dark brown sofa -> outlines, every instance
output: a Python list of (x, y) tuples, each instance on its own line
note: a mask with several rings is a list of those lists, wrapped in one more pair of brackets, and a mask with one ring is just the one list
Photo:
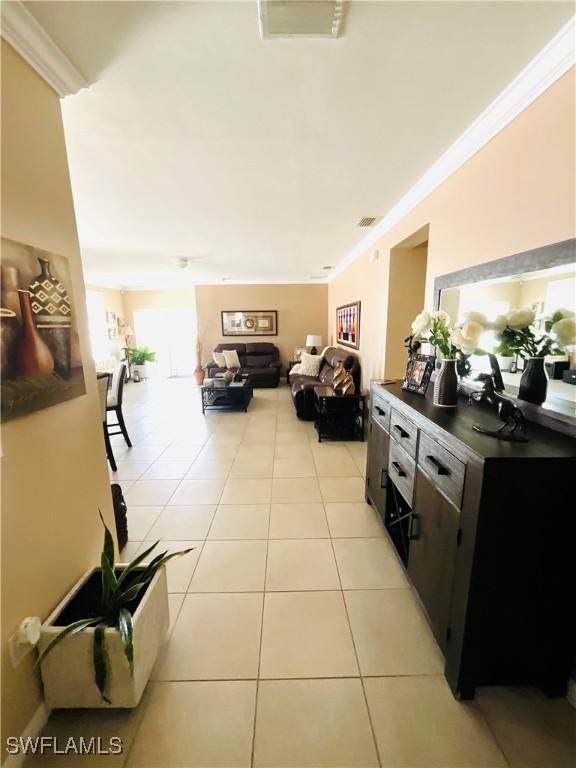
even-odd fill
[[(236, 350), (241, 364), (241, 371), (250, 375), (251, 382), (254, 387), (277, 387), (279, 382), (281, 366), (278, 349), (274, 344), (266, 342), (254, 342), (250, 343), (223, 343), (216, 346), (214, 351), (219, 352), (226, 350)], [(217, 373), (225, 372), (226, 368), (219, 367), (212, 361), (206, 367), (207, 376), (212, 377)]]
[(353, 377), (357, 393), (360, 389), (360, 376), (361, 370), (358, 358), (345, 349), (330, 347), (325, 352), (318, 377), (303, 376), (297, 373), (290, 375), (291, 394), (298, 418), (305, 420), (314, 420), (316, 415), (314, 393), (314, 386), (323, 385), (332, 385), (334, 368), (338, 362), (343, 363), (345, 369), (349, 371)]

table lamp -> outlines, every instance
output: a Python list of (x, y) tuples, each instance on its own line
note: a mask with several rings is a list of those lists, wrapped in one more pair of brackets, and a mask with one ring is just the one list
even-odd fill
[(320, 346), (322, 343), (322, 337), (319, 335), (307, 335), (306, 342), (306, 346), (311, 347), (310, 354), (314, 355), (318, 354), (317, 346)]

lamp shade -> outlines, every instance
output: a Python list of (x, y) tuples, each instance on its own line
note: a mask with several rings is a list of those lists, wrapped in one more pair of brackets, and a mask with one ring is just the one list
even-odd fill
[(306, 346), (309, 347), (316, 347), (321, 345), (322, 343), (322, 337), (319, 335), (307, 335), (306, 340)]

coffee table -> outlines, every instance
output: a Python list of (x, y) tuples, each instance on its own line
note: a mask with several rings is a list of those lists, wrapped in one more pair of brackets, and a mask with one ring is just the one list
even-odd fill
[(235, 411), (240, 410), (246, 412), (249, 404), (253, 396), (253, 388), (252, 383), (249, 377), (245, 377), (241, 382), (231, 382), (223, 386), (207, 386), (203, 385), (201, 388), (202, 408), (202, 414), (208, 410)]

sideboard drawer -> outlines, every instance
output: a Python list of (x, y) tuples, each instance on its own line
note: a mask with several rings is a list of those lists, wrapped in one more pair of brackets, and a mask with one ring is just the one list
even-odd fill
[(389, 430), (391, 407), (385, 400), (379, 397), (374, 393), (372, 394), (371, 413), (372, 418), (384, 429), (388, 432)]
[(407, 418), (394, 409), (392, 409), (390, 424), (390, 433), (394, 438), (411, 457), (415, 459), (416, 457), (418, 437), (418, 428)]
[(420, 433), (420, 445), (418, 459), (418, 464), (422, 469), (433, 481), (443, 494), (459, 508), (461, 503), (464, 484), (466, 465), (444, 448), (423, 432)]
[(388, 473), (390, 479), (398, 489), (408, 504), (412, 507), (412, 501), (414, 485), (415, 469), (415, 463), (411, 458), (400, 446), (395, 444), (394, 441), (390, 441)]

